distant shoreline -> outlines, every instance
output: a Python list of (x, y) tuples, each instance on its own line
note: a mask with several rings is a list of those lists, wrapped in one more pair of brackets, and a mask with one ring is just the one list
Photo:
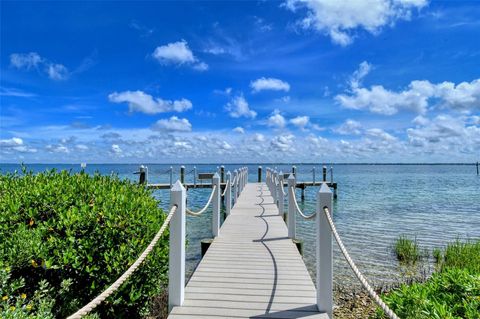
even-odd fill
[[(370, 166), (380, 165), (387, 166), (435, 166), (433, 165), (442, 166), (440, 165), (449, 166), (453, 165), (464, 166), (475, 166), (477, 162), (451, 163), (367, 163), (349, 163), (345, 162), (333, 163), (318, 163), (320, 162), (312, 163), (284, 162), (269, 162), (247, 163), (201, 163), (189, 162), (167, 163), (151, 163), (145, 162), (123, 163), (93, 163), (85, 162), (89, 165), (320, 165), (347, 165)], [(68, 163), (54, 163), (35, 162), (31, 163), (0, 163), (0, 165), (72, 165), (80, 165), (80, 162)]]

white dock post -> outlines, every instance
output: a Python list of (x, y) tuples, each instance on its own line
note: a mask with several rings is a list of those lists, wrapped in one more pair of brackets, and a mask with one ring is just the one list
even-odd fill
[(212, 187), (216, 186), (213, 196), (212, 201), (212, 231), (213, 237), (217, 237), (219, 233), (220, 221), (220, 210), (221, 204), (220, 200), (221, 198), (220, 177), (218, 173), (213, 174), (212, 183)]
[(282, 171), (279, 172), (279, 176), (278, 199), (279, 197), (278, 202), (279, 215), (283, 217), (284, 215), (284, 197), (283, 190), (284, 180), (284, 176)]
[(294, 203), (295, 197), (295, 179), (293, 173), (288, 177), (287, 181), (288, 189), (288, 214), (287, 219), (288, 233), (288, 237), (292, 239), (295, 239), (296, 235), (296, 227), (295, 222), (296, 208)]
[(194, 188), (196, 188), (197, 170), (195, 165), (193, 168), (193, 177), (194, 175), (193, 179), (194, 183)]
[(278, 175), (277, 171), (275, 169), (273, 176), (273, 180), (272, 195), (274, 202), (275, 205), (277, 205), (278, 199), (278, 187), (276, 183), (277, 183)]
[(186, 228), (185, 224), (186, 196), (186, 190), (178, 180), (171, 189), (170, 194), (170, 201), (172, 206), (177, 204), (177, 208), (170, 222), (169, 247), (169, 270), (168, 297), (169, 313), (173, 307), (182, 305), (184, 300), (185, 278), (185, 240)]
[(233, 197), (234, 205), (237, 201), (238, 183), (238, 177), (239, 179), (238, 172), (235, 168), (234, 173), (234, 178), (235, 182), (233, 184)]
[(317, 195), (317, 205), (316, 210), (317, 216), (316, 221), (317, 225), (316, 266), (317, 307), (319, 311), (328, 313), (329, 317), (332, 318), (333, 308), (333, 260), (332, 235), (328, 220), (325, 215), (324, 208), (327, 207), (333, 219), (333, 198), (331, 190), (326, 183), (323, 183)]
[(226, 214), (227, 216), (230, 215), (232, 203), (231, 200), (231, 174), (229, 170), (226, 175), (226, 186), (225, 186), (227, 190), (226, 193), (225, 198)]

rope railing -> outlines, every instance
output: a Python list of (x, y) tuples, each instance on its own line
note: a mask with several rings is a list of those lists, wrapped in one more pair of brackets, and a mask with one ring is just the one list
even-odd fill
[(86, 305), (70, 316), (66, 319), (79, 319), (83, 317), (89, 313), (99, 305), (107, 298), (115, 292), (116, 292), (121, 285), (136, 271), (156, 245), (170, 222), (178, 207), (177, 205), (173, 205), (170, 210), (160, 229), (147, 247), (139, 257), (114, 283)]
[(223, 197), (226, 195), (227, 191), (228, 190), (230, 186), (229, 183), (226, 183), (225, 188), (222, 194), (220, 195)]
[(376, 293), (356, 266), (345, 247), (337, 231), (329, 212), (328, 208), (324, 206), (323, 211), (327, 219), (332, 232), (339, 247), (350, 267), (369, 294), (370, 296), (375, 302), (385, 313), (390, 319), (400, 319), (382, 300)]
[(301, 210), (298, 204), (295, 194), (295, 189), (292, 187), (291, 189), (294, 195), (293, 196), (293, 201), (297, 212), (305, 219), (311, 219), (315, 218), (316, 214), (317, 213), (313, 213), (309, 215), (305, 215)]
[(212, 191), (208, 200), (204, 207), (200, 210), (196, 212), (189, 210), (191, 209), (186, 208), (186, 213), (193, 216), (198, 216), (200, 215), (207, 209), (211, 202), (213, 198), (217, 186), (215, 184), (212, 188)]

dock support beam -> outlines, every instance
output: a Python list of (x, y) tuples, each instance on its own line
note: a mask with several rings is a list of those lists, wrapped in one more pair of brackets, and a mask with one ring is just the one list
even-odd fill
[(258, 183), (261, 183), (262, 181), (262, 166), (258, 166)]
[(215, 173), (212, 179), (212, 185), (216, 187), (213, 195), (212, 202), (212, 234), (214, 238), (218, 236), (219, 232), (220, 224), (220, 209), (221, 205), (220, 200), (221, 195), (220, 180), (220, 176), (216, 173)]
[(220, 171), (221, 183), (224, 183), (225, 181), (225, 168), (223, 165), (220, 167)]
[(182, 305), (184, 301), (185, 279), (185, 240), (186, 228), (185, 224), (186, 196), (186, 190), (178, 180), (171, 189), (170, 194), (170, 200), (171, 206), (176, 205), (177, 208), (170, 222), (169, 241), (169, 263), (168, 302), (169, 313), (173, 307)]
[(332, 319), (333, 307), (333, 260), (332, 233), (328, 221), (323, 210), (327, 207), (333, 219), (333, 198), (331, 190), (326, 183), (323, 183), (317, 195), (316, 220), (317, 225), (316, 264), (316, 276), (317, 298), (317, 306), (319, 311), (326, 312)]
[(288, 212), (287, 221), (288, 233), (288, 237), (292, 239), (295, 239), (296, 235), (296, 227), (295, 222), (296, 208), (294, 203), (295, 197), (295, 179), (293, 173), (288, 177), (287, 181), (288, 189)]
[(226, 214), (227, 216), (230, 215), (232, 205), (231, 198), (231, 174), (229, 170), (226, 175), (227, 176), (226, 181), (226, 186), (225, 186), (227, 190), (226, 192), (225, 199)]

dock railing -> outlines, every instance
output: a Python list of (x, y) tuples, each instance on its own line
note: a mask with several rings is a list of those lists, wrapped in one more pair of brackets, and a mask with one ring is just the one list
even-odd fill
[[(288, 212), (287, 219), (288, 237), (292, 239), (296, 239), (296, 231), (295, 218), (297, 213), (303, 218), (307, 220), (315, 219), (316, 231), (316, 269), (317, 307), (319, 311), (327, 313), (333, 319), (333, 244), (332, 240), (334, 237), (347, 262), (357, 278), (375, 302), (384, 312), (391, 319), (399, 319), (397, 315), (386, 305), (376, 293), (362, 274), (353, 261), (345, 247), (337, 231), (332, 219), (333, 213), (333, 194), (326, 181), (327, 169), (324, 165), (322, 170), (323, 176), (323, 181), (316, 195), (316, 208), (315, 212), (308, 214), (304, 213), (300, 208), (296, 199), (295, 190), (296, 179), (294, 173), (290, 174), (287, 180), (287, 191), (285, 194), (284, 187), (283, 174), (271, 168), (266, 168), (266, 183), (273, 198), (279, 208), (279, 212), (282, 216), (284, 204), (284, 195), (288, 195), (287, 198)], [(331, 179), (333, 182), (333, 169), (331, 168)]]
[[(233, 180), (231, 180), (231, 173), (227, 171), (226, 178), (226, 185), (222, 195), (220, 187), (220, 182), (221, 178), (218, 173), (214, 174), (211, 194), (203, 208), (197, 211), (193, 211), (187, 208), (187, 191), (179, 179), (170, 189), (170, 209), (160, 229), (147, 247), (133, 264), (109, 287), (87, 304), (73, 314), (68, 317), (68, 319), (78, 319), (83, 317), (91, 312), (106, 299), (120, 288), (141, 265), (154, 248), (162, 236), (167, 227), (169, 227), (169, 261), (168, 304), (169, 312), (173, 307), (182, 305), (185, 297), (185, 255), (186, 233), (186, 214), (194, 216), (198, 216), (204, 213), (211, 204), (212, 208), (212, 233), (214, 237), (218, 236), (220, 225), (220, 214), (221, 206), (220, 197), (225, 195), (226, 203), (226, 208), (227, 216), (231, 210), (232, 189), (235, 200), (240, 195), (248, 180), (248, 167), (243, 167), (235, 171)], [(148, 168), (144, 167), (138, 172), (143, 174), (141, 178), (146, 184)], [(172, 167), (167, 172), (173, 172)]]

